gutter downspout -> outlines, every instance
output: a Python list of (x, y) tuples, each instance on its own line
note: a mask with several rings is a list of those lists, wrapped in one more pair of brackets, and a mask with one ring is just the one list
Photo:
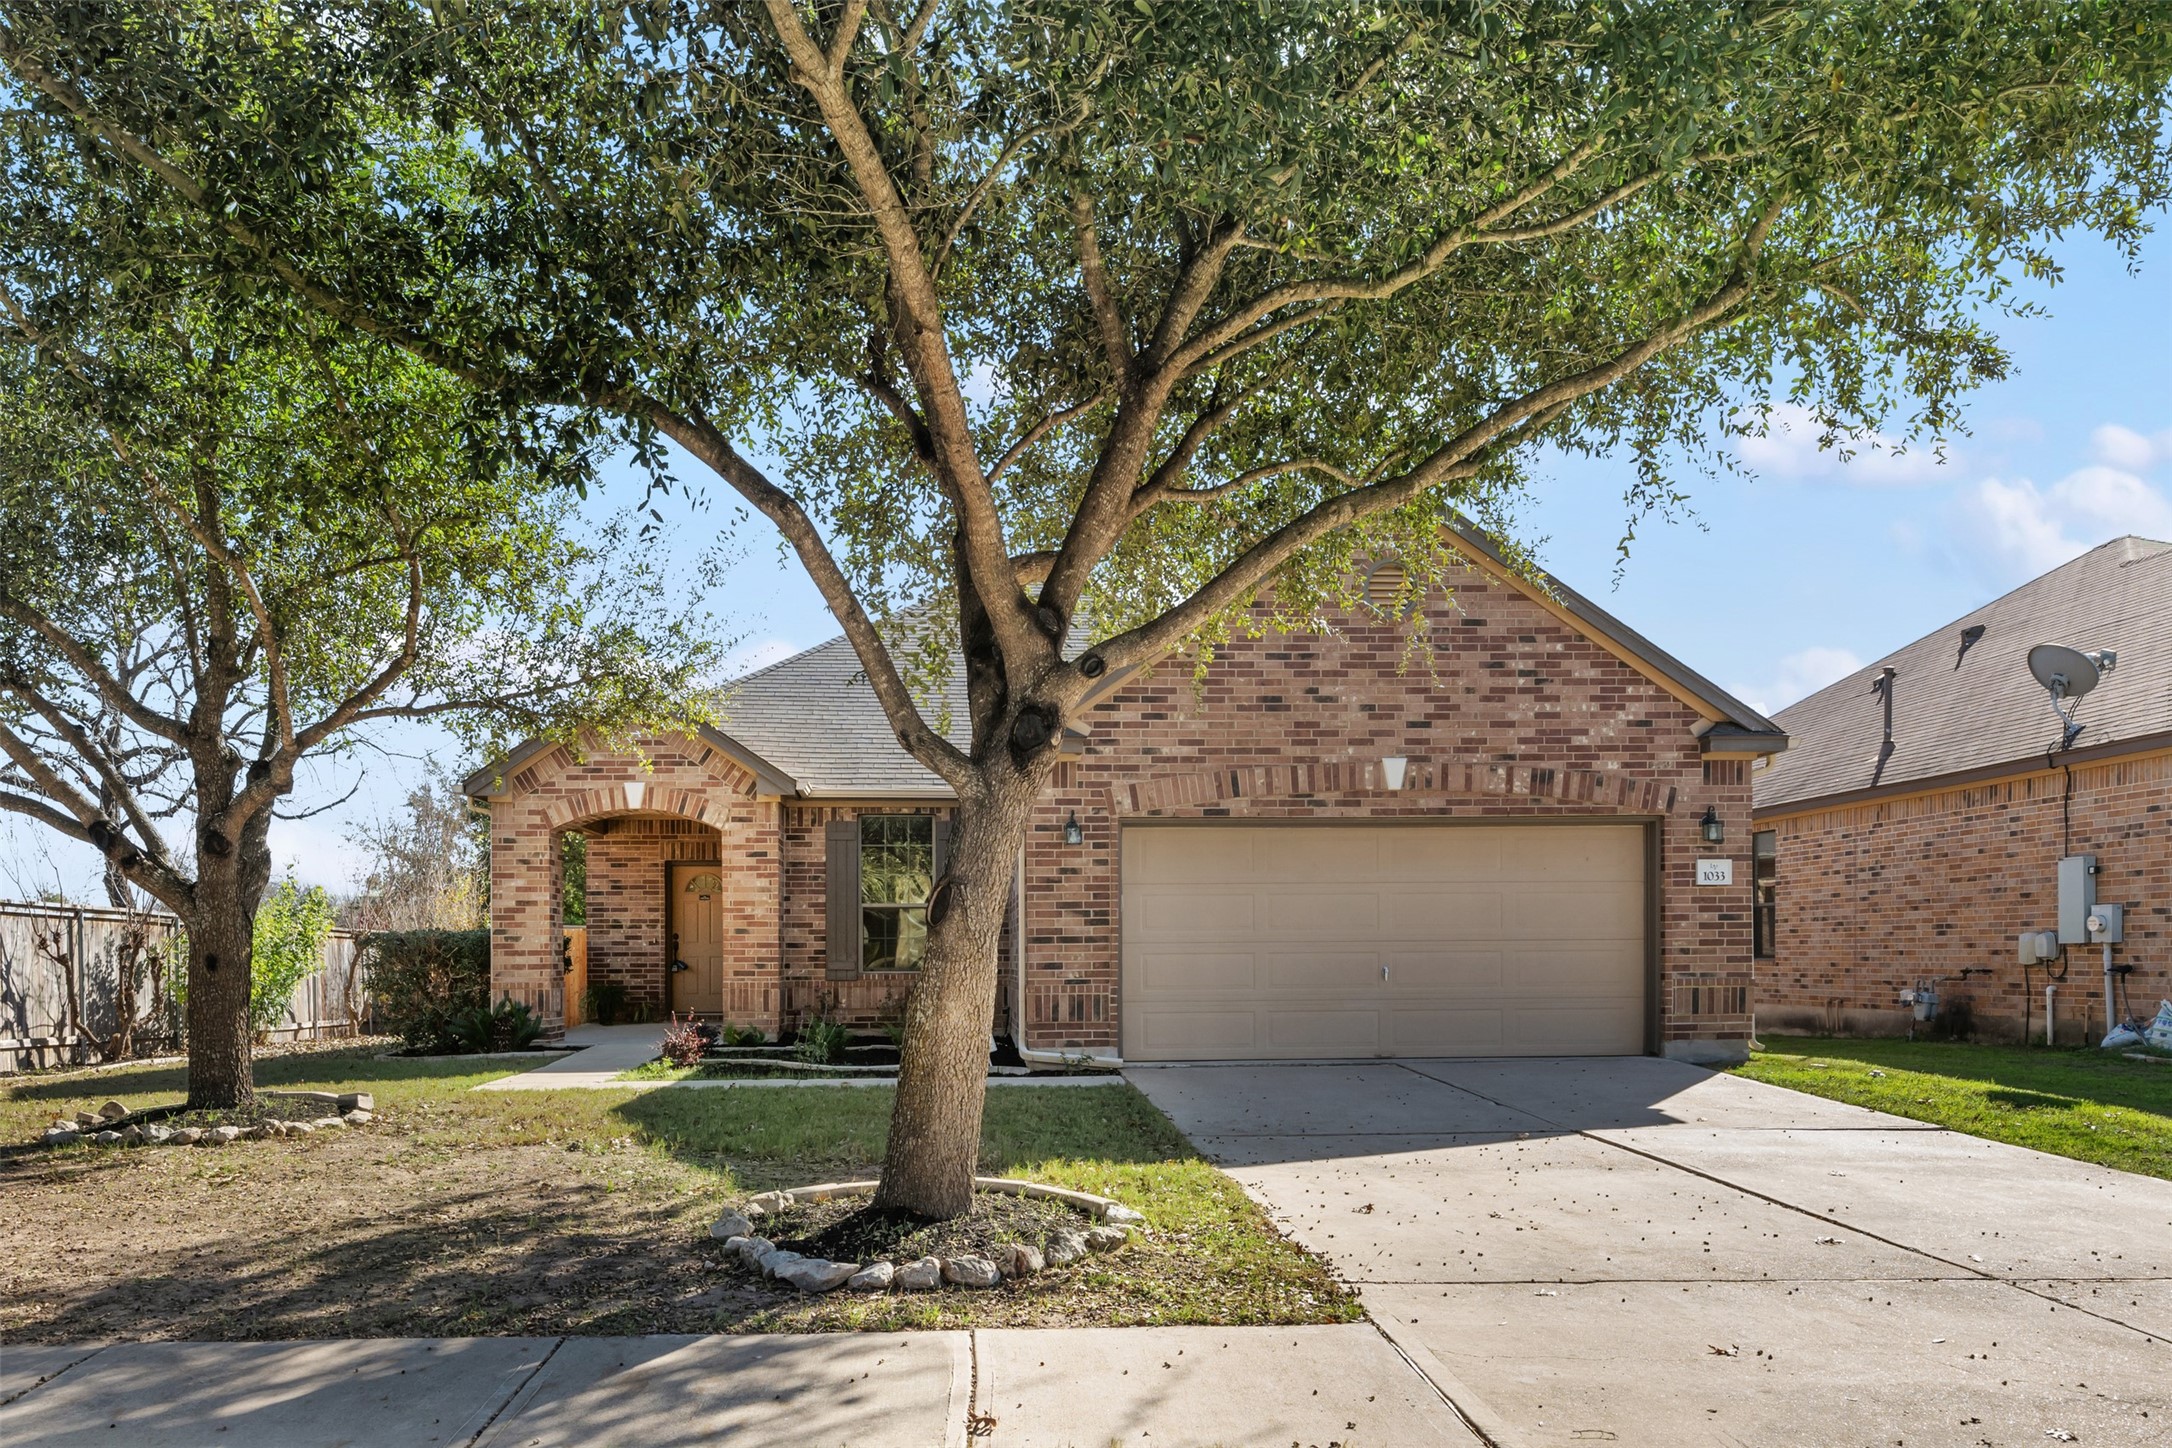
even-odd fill
[(1014, 915), (1012, 920), (1014, 981), (1013, 1044), (1021, 1059), (1030, 1065), (1075, 1066), (1082, 1062), (1093, 1069), (1120, 1070), (1125, 1065), (1119, 1055), (1079, 1051), (1053, 1051), (1029, 1049), (1026, 1044), (1026, 951), (1024, 938), (1025, 916), (1025, 855), (1022, 847), (1015, 860), (1013, 888)]

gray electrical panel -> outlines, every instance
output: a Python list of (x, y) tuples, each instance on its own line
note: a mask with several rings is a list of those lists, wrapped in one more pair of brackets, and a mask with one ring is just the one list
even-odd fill
[(2058, 863), (2058, 901), (2057, 932), (2059, 943), (2066, 945), (2090, 943), (2092, 938), (2087, 927), (2088, 918), (2096, 902), (2097, 856), (2083, 854), (2063, 857)]

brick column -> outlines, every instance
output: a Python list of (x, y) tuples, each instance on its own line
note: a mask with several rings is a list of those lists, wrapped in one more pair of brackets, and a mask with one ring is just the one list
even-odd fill
[(559, 941), (562, 933), (560, 832), (537, 826), (528, 816), (533, 808), (525, 801), (491, 801), (491, 993), (493, 1001), (506, 996), (529, 1005), (545, 1020), (547, 1034), (556, 1036), (564, 1029), (563, 982), (559, 964)]

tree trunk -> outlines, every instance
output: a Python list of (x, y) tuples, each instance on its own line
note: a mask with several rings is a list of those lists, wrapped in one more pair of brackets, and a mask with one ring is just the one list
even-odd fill
[(192, 917), (187, 921), (189, 952), (187, 970), (188, 1104), (191, 1108), (228, 1109), (247, 1105), (253, 1100), (252, 1041), (249, 1016), (254, 909), (261, 895), (261, 883), (252, 889), (247, 876), (254, 874), (231, 857), (201, 860)]
[(1045, 767), (987, 780), (987, 796), (961, 801), (954, 825), (947, 880), (947, 911), (931, 902), (931, 923), (920, 975), (906, 1007), (904, 1039), (894, 1108), (875, 1205), (940, 1220), (963, 1215), (969, 1207), (980, 1142), (993, 1009), (1000, 975), (999, 948), (1013, 872)]

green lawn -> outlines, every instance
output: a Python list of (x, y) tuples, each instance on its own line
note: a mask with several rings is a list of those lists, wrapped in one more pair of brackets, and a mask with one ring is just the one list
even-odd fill
[(1124, 1250), (989, 1292), (809, 1298), (756, 1281), (722, 1256), (706, 1227), (725, 1205), (754, 1190), (874, 1174), (893, 1096), (890, 1088), (474, 1092), (517, 1063), (378, 1060), (364, 1051), (319, 1051), (261, 1060), (259, 1084), (373, 1092), (378, 1120), (356, 1132), (205, 1148), (27, 1148), (48, 1119), (117, 1099), (132, 1107), (178, 1100), (185, 1076), (176, 1066), (12, 1079), (0, 1089), (0, 1338), (12, 1340), (763, 1331), (1060, 1324), (1327, 1322), (1358, 1318), (1358, 1304), (1130, 1087), (1006, 1087), (988, 1092), (981, 1168), (1110, 1194), (1144, 1212), (1150, 1230)]
[(1992, 1139), (2125, 1170), (2172, 1180), (2172, 1063), (2160, 1064), (2089, 1049), (2000, 1046), (1880, 1039), (1770, 1038), (1737, 1074)]

